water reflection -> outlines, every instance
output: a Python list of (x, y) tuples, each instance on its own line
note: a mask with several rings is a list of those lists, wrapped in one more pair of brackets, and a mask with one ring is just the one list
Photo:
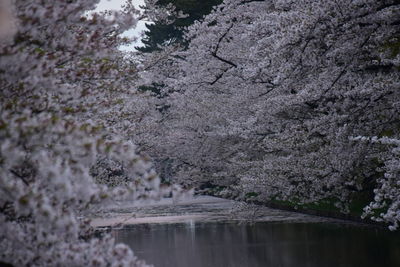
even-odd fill
[(192, 221), (187, 224), (137, 225), (113, 232), (117, 241), (125, 243), (132, 247), (136, 255), (159, 267), (257, 267), (261, 266), (284, 267), (346, 267), (361, 266), (365, 267), (374, 266), (396, 267), (400, 266), (400, 235), (380, 230), (350, 226), (326, 224), (274, 223), (263, 223), (238, 225), (233, 223), (196, 223)]

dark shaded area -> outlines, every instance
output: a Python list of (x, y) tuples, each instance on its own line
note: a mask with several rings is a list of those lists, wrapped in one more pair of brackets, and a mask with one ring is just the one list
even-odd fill
[(180, 44), (186, 46), (188, 42), (184, 40), (183, 35), (184, 28), (190, 26), (197, 20), (201, 20), (206, 15), (210, 13), (213, 7), (220, 4), (223, 0), (159, 0), (157, 5), (166, 6), (169, 4), (173, 4), (179, 12), (180, 10), (188, 16), (184, 18), (178, 18), (172, 24), (167, 24), (160, 22), (156, 22), (153, 24), (146, 24), (147, 29), (141, 42), (145, 45), (142, 47), (136, 47), (136, 50), (147, 53), (160, 50), (159, 46), (163, 46), (173, 44)]
[(350, 225), (322, 224), (270, 223), (245, 224), (239, 225), (231, 223), (192, 224), (140, 225), (113, 232), (118, 242), (123, 242), (131, 246), (137, 256), (156, 266), (172, 267), (259, 267), (263, 266), (284, 267), (351, 267), (355, 266), (372, 267), (378, 266), (393, 267), (400, 266), (400, 233), (393, 233), (388, 231)]

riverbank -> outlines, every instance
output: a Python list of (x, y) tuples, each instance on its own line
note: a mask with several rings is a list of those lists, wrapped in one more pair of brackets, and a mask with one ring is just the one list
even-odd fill
[(306, 206), (300, 206), (293, 204), (286, 204), (282, 202), (274, 201), (265, 202), (248, 200), (248, 203), (265, 206), (270, 208), (284, 210), (293, 212), (297, 212), (310, 215), (329, 218), (336, 219), (358, 223), (365, 224), (382, 228), (386, 228), (389, 226), (385, 223), (377, 222), (372, 220), (368, 218), (362, 219), (361, 216), (358, 216), (350, 214), (341, 213), (338, 211), (318, 209), (313, 209)]
[[(369, 218), (362, 219), (361, 216), (363, 207), (370, 202), (363, 199), (358, 199), (352, 203), (351, 202), (349, 213), (342, 213), (339, 208), (335, 207), (334, 202), (329, 200), (323, 201), (319, 203), (313, 203), (301, 205), (299, 204), (287, 201), (280, 201), (276, 200), (268, 201), (261, 201), (257, 200), (251, 196), (250, 196), (243, 201), (247, 203), (258, 205), (274, 209), (282, 210), (326, 218), (335, 219), (356, 223), (364, 224), (369, 225), (375, 227), (384, 228), (388, 229), (388, 224), (386, 223), (374, 221)], [(218, 192), (208, 191), (207, 195), (215, 197), (219, 197)]]
[(350, 221), (347, 221), (319, 216), (271, 207), (254, 203), (248, 203), (224, 199), (212, 196), (194, 196), (193, 198), (181, 200), (177, 202), (169, 198), (159, 202), (147, 203), (141, 203), (119, 202), (102, 208), (91, 221), (91, 225), (96, 228), (109, 227), (114, 228), (123, 227), (128, 225), (149, 224), (200, 223), (217, 222), (251, 223), (262, 222), (314, 223), (331, 223), (348, 224)]

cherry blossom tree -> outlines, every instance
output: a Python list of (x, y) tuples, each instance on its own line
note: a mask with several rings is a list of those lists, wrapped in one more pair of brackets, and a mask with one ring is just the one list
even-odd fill
[[(99, 206), (112, 200), (125, 199), (137, 200), (158, 199), (169, 191), (165, 188), (161, 190), (160, 181), (147, 157), (140, 154), (129, 138), (136, 124), (146, 120), (138, 117), (147, 96), (133, 89), (137, 75), (137, 64), (118, 50), (119, 46), (129, 41), (119, 36), (122, 32), (135, 26), (141, 16), (168, 17), (167, 13), (171, 11), (150, 8), (154, 1), (148, 1), (149, 9), (142, 15), (128, 0), (122, 12), (107, 12), (103, 14), (89, 14), (96, 6), (99, 0), (22, 1), (1, 1), (1, 20), (0, 55), (0, 227), (0, 262), (20, 266), (146, 266), (144, 262), (138, 260), (127, 246), (115, 243), (108, 234), (101, 238), (94, 237), (88, 218)], [(98, 159), (105, 159), (124, 167), (124, 180), (109, 187), (101, 183), (101, 166)]]
[[(149, 70), (143, 77), (145, 81), (162, 82), (167, 85), (165, 92), (168, 111), (165, 117), (165, 141), (162, 149), (174, 158), (178, 180), (192, 184), (211, 184), (229, 186), (227, 193), (242, 197), (249, 193), (256, 194), (260, 200), (276, 199), (291, 200), (301, 204), (334, 198), (344, 212), (354, 193), (369, 191), (375, 194), (375, 201), (365, 209), (367, 214), (375, 211), (375, 216), (397, 227), (400, 190), (398, 184), (397, 162), (398, 155), (393, 146), (399, 138), (399, 63), (400, 5), (398, 1), (390, 0), (379, 1), (365, 0), (294, 1), (290, 0), (250, 1), (227, 0), (203, 20), (188, 28), (186, 37), (190, 44), (187, 50), (171, 47), (162, 52), (153, 54), (148, 62)], [(391, 143), (361, 141), (355, 137), (391, 138)], [(152, 67), (151, 62), (163, 62)], [(379, 214), (378, 209), (388, 210)]]

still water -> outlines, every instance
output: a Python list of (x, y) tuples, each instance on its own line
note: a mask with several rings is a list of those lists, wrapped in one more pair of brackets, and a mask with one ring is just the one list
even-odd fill
[(161, 267), (286, 267), (400, 267), (400, 234), (396, 233), (353, 225), (347, 225), (323, 223), (266, 223), (244, 224), (215, 222), (211, 223), (197, 223), (191, 222), (183, 224), (149, 224), (128, 226), (119, 230), (113, 230), (113, 234), (118, 242), (122, 242), (131, 246), (137, 256), (150, 264)]

